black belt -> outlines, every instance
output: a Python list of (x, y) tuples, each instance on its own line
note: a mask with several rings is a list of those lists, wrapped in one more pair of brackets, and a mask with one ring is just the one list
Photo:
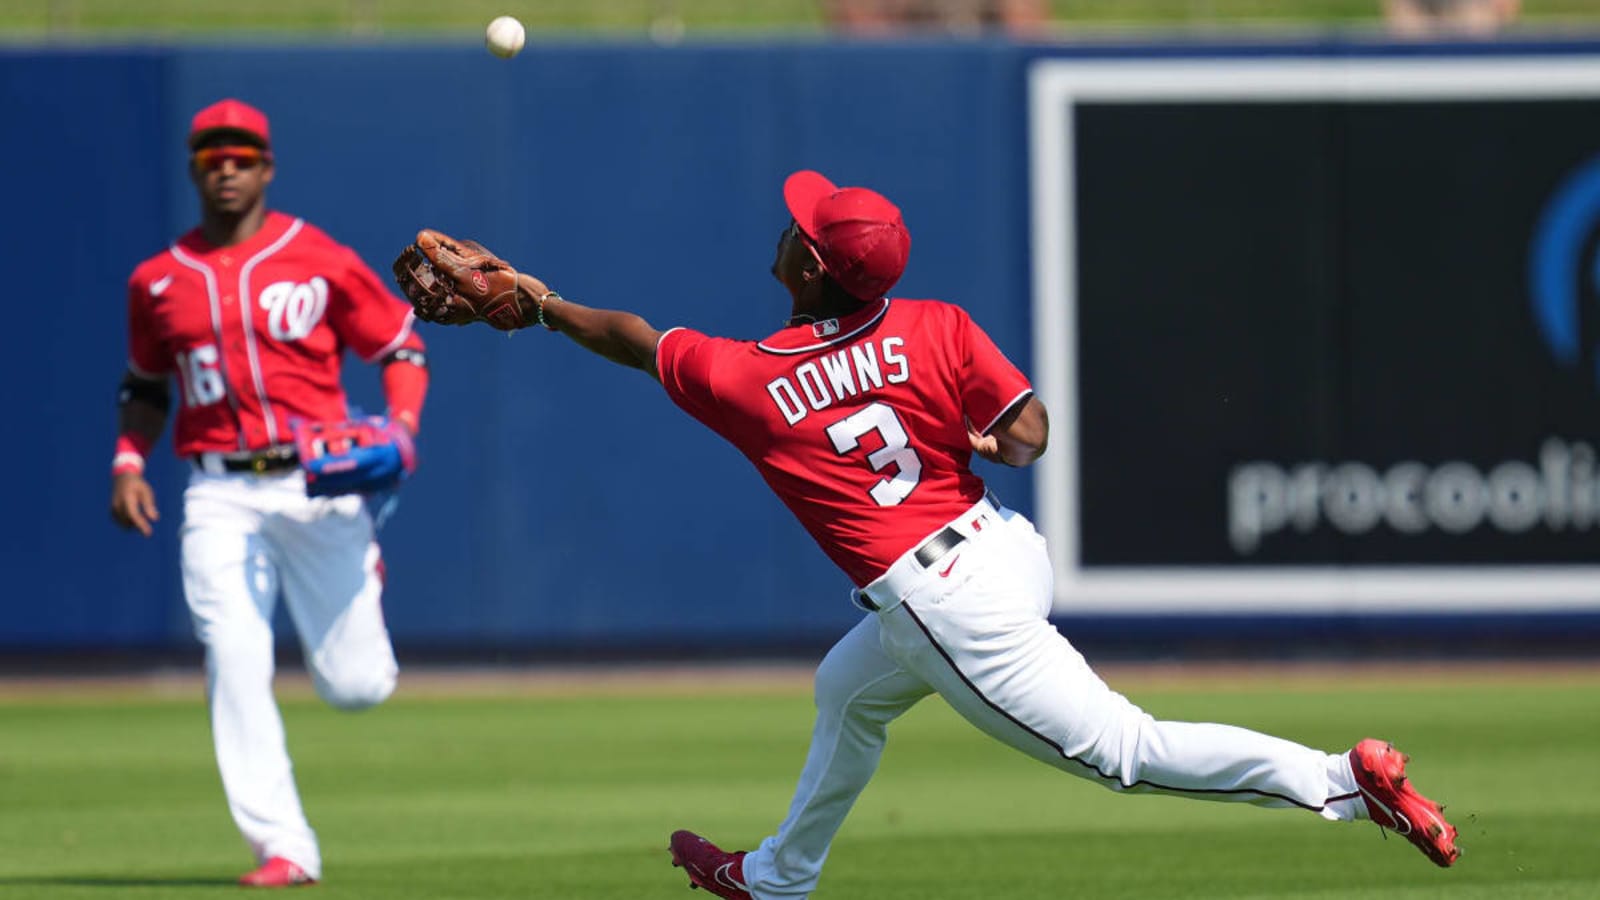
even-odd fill
[(955, 529), (947, 526), (941, 530), (938, 534), (915, 551), (914, 558), (924, 568), (929, 567), (951, 550), (966, 540), (966, 537)]
[[(914, 559), (922, 568), (927, 569), (953, 549), (966, 541), (967, 537), (953, 527), (945, 526), (933, 537), (917, 548), (913, 555)], [(877, 612), (880, 608), (865, 592), (858, 589), (852, 592), (855, 603), (866, 611)], [(985, 498), (995, 510), (1002, 509), (1001, 503), (992, 491), (986, 491)]]
[[(915, 551), (914, 558), (921, 567), (927, 568), (968, 538), (953, 527), (947, 526)], [(998, 511), (1001, 507), (1001, 503), (991, 489), (985, 491), (985, 500)]]
[(246, 472), (259, 474), (286, 470), (298, 467), (298, 455), (293, 449), (275, 448), (254, 453), (239, 455), (222, 455), (219, 460), (225, 472)]

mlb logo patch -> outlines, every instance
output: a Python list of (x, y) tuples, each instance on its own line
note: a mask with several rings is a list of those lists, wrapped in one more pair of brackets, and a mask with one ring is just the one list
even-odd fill
[(839, 322), (835, 317), (813, 324), (813, 332), (815, 337), (820, 338), (825, 338), (837, 334), (840, 330)]

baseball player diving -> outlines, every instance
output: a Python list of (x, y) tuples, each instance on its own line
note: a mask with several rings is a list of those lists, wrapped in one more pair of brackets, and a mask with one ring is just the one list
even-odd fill
[[(231, 815), (256, 857), (257, 868), (240, 878), (247, 887), (283, 887), (314, 882), (323, 876), (318, 841), (302, 810), (273, 693), (274, 658), (273, 611), (280, 595), (292, 616), (316, 690), (331, 706), (354, 711), (380, 703), (394, 691), (398, 668), (380, 606), (384, 572), (367, 501), (390, 495), (414, 465), (413, 443), (428, 383), (423, 343), (412, 331), (412, 312), (356, 254), (304, 220), (266, 209), (265, 192), (275, 174), (268, 118), (250, 105), (228, 98), (196, 113), (188, 137), (189, 171), (200, 201), (201, 224), (134, 269), (128, 284), (129, 361), (121, 392), (110, 511), (117, 524), (149, 536), (159, 511), (143, 473), (148, 455), (175, 406), (174, 449), (191, 471), (183, 497), (181, 572), (186, 601), (205, 654), (209, 709), (218, 766)], [(339, 376), (344, 350), (380, 367), (389, 416), (352, 419)]]
[(1109, 688), (1049, 621), (1053, 575), (1043, 539), (1025, 517), (1004, 505), (969, 467), (972, 454), (1003, 465), (1028, 466), (1046, 451), (1047, 411), (1025, 378), (965, 311), (947, 302), (887, 297), (907, 263), (911, 240), (898, 209), (882, 195), (862, 187), (838, 187), (814, 171), (789, 175), (783, 193), (791, 219), (779, 238), (772, 272), (793, 299), (788, 326), (760, 341), (718, 339), (684, 327), (658, 331), (637, 315), (574, 304), (474, 243), (423, 230), (394, 264), (397, 281), (423, 320), (459, 324), (482, 319), (502, 330), (541, 325), (614, 362), (643, 370), (661, 383), (672, 401), (739, 449), (856, 588), (851, 596), (867, 615), (829, 651), (815, 675), (816, 720), (809, 753), (786, 819), (751, 852), (727, 852), (688, 830), (670, 836), (671, 858), (697, 886), (727, 900), (805, 898), (815, 889), (833, 837), (878, 765), (889, 723), (934, 692), (976, 727), (1037, 760), (1115, 790), (1301, 809), (1330, 820), (1369, 819), (1404, 836), (1440, 867), (1457, 860), (1456, 829), (1406, 780), (1406, 758), (1384, 741), (1364, 739), (1347, 752), (1331, 753), (1228, 725), (1158, 721)]

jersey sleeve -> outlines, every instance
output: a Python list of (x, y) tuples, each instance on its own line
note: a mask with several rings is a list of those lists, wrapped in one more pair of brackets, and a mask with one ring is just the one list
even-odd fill
[(128, 367), (135, 375), (152, 380), (162, 378), (170, 372), (172, 365), (171, 355), (165, 351), (161, 338), (152, 321), (149, 292), (143, 280), (136, 274), (128, 281)]
[(963, 410), (967, 418), (980, 433), (987, 433), (1005, 412), (1032, 393), (1031, 383), (966, 312), (955, 308), (959, 317), (959, 342), (962, 348), (959, 379)]
[(376, 362), (403, 345), (411, 333), (413, 317), (410, 307), (391, 292), (383, 281), (352, 249), (338, 247), (343, 264), (335, 270), (340, 272), (337, 283), (331, 286), (328, 319), (340, 340), (365, 362)]
[(671, 400), (688, 413), (720, 434), (722, 421), (713, 381), (718, 359), (738, 343), (724, 338), (713, 338), (694, 330), (678, 327), (663, 333), (657, 345), (656, 363), (661, 382)]

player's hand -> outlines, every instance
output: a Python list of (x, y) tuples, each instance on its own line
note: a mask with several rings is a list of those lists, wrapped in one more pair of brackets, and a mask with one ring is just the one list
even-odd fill
[(392, 267), (397, 286), (411, 304), (418, 320), (442, 324), (461, 325), (481, 320), (500, 330), (510, 331), (529, 326), (538, 320), (537, 300), (549, 292), (525, 296), (516, 271), (512, 266), (475, 241), (456, 239), (432, 229), (424, 229), (418, 233), (416, 241), (402, 250)]
[(969, 442), (974, 453), (991, 462), (1003, 465), (1009, 465), (1001, 455), (997, 439), (993, 435), (985, 436), (974, 430), (969, 421), (967, 428)]
[(113, 521), (122, 528), (139, 531), (145, 538), (153, 534), (153, 523), (159, 520), (159, 515), (155, 502), (153, 489), (139, 472), (126, 472), (114, 476), (110, 511)]
[(419, 431), (419, 426), (413, 413), (406, 412), (399, 415), (389, 417), (390, 424), (394, 427), (403, 428), (407, 436), (414, 439), (417, 435)]

